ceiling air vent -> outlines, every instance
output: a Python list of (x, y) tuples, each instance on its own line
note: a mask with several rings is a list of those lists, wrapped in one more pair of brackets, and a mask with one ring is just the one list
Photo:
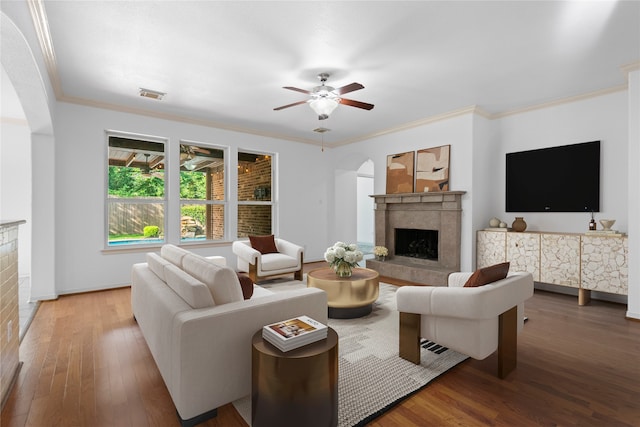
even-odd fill
[(140, 96), (149, 98), (157, 100), (162, 100), (166, 93), (148, 89), (142, 88), (140, 88), (139, 91)]

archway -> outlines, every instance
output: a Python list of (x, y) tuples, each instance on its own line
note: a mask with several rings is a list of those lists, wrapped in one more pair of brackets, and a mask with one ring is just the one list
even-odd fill
[(31, 204), (31, 232), (32, 236), (31, 253), (31, 301), (57, 298), (55, 282), (55, 205), (54, 142), (52, 116), (47, 101), (48, 97), (43, 84), (44, 80), (34, 59), (34, 55), (23, 34), (3, 10), (0, 17), (1, 62), (22, 106), (30, 131), (30, 140), (25, 142), (31, 144), (32, 193)]
[[(373, 191), (373, 185), (374, 165), (370, 158), (360, 152), (341, 157), (334, 171), (334, 225), (332, 229), (332, 241), (359, 242), (359, 223), (368, 221), (363, 218), (368, 208), (373, 216), (373, 200), (369, 196)], [(367, 225), (363, 223), (361, 227), (364, 235)], [(359, 181), (363, 184), (363, 189), (359, 188)], [(373, 228), (369, 228), (369, 234), (373, 234)], [(370, 227), (373, 227), (373, 219), (371, 219)]]
[(362, 164), (357, 172), (357, 241), (360, 248), (366, 255), (371, 255), (375, 240), (374, 205), (374, 200), (371, 196), (374, 191), (374, 166), (373, 162), (370, 158)]

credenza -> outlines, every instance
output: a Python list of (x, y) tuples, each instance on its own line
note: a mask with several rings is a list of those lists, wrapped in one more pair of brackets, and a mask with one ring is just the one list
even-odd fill
[(476, 255), (477, 269), (505, 261), (510, 261), (510, 271), (524, 271), (532, 273), (534, 281), (578, 289), (578, 301), (581, 306), (589, 303), (592, 291), (626, 295), (628, 291), (628, 244), (626, 235), (619, 235), (541, 232), (522, 232), (480, 230), (477, 232)]

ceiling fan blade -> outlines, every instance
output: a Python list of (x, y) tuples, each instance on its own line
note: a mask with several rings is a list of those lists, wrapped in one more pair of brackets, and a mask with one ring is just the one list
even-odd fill
[(294, 87), (284, 87), (282, 88), (286, 89), (302, 93), (306, 94), (310, 94), (313, 93), (307, 90), (302, 89)]
[(346, 105), (363, 109), (368, 110), (374, 109), (374, 105), (358, 101), (342, 98), (340, 98), (340, 103)]
[(338, 88), (333, 90), (333, 93), (340, 95), (358, 90), (365, 88), (362, 84), (353, 82), (355, 83), (348, 84), (340, 88)]
[(290, 104), (282, 106), (273, 109), (276, 111), (280, 110), (294, 106), (306, 103), (307, 102), (305, 99), (304, 101), (300, 101)]
[(207, 149), (204, 149), (200, 147), (195, 146), (191, 146), (191, 150), (192, 150), (195, 152), (199, 152), (205, 154), (211, 154), (211, 151)]

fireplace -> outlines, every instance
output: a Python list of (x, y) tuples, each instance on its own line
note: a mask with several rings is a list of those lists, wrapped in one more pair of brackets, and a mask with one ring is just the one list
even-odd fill
[(367, 260), (367, 267), (378, 271), (380, 275), (419, 284), (445, 286), (450, 272), (460, 271), (462, 199), (465, 192), (428, 192), (424, 193), (413, 193), (373, 195), (375, 202), (375, 245), (388, 247), (389, 255), (385, 261)]
[(409, 229), (403, 228), (395, 228), (395, 245), (394, 252), (396, 256), (402, 256), (412, 258), (438, 261), (438, 230)]

